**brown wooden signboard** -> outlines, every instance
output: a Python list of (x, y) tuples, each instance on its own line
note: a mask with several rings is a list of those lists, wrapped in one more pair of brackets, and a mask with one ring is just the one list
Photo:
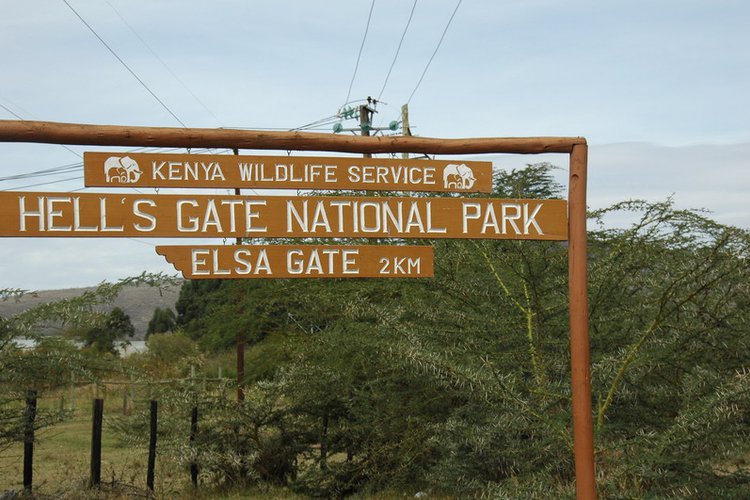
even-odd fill
[(85, 185), (89, 187), (163, 187), (186, 188), (243, 188), (404, 191), (492, 192), (492, 162), (475, 161), (396, 159), (349, 157), (315, 157), (165, 154), (86, 152), (84, 156)]
[(248, 237), (266, 238), (333, 237), (378, 238), (453, 238), (567, 240), (567, 203), (563, 200), (543, 200), (464, 198), (329, 197), (168, 195), (76, 193), (0, 192), (0, 236), (89, 237)]
[(203, 246), (157, 246), (156, 251), (175, 267), (187, 279), (283, 278), (405, 278), (432, 277), (434, 272), (432, 246), (387, 246), (365, 245), (358, 246), (314, 245), (207, 245)]

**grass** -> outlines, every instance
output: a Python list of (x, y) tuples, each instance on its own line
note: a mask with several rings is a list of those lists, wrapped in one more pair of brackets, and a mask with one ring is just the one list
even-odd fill
[[(72, 492), (78, 492), (71, 497), (80, 498), (89, 482), (92, 425), (91, 412), (93, 390), (87, 387), (79, 387), (76, 391), (77, 411), (67, 420), (36, 432), (34, 450), (33, 489), (35, 493), (57, 497), (70, 497)], [(122, 400), (115, 396), (105, 399), (105, 420), (102, 436), (102, 451), (101, 480), (103, 484), (127, 485), (128, 490), (146, 492), (146, 482), (148, 451), (146, 447), (124, 447), (107, 424), (107, 416), (122, 413)], [(15, 443), (0, 454), (0, 497), (4, 491), (23, 491), (23, 443)], [(154, 489), (159, 497), (170, 497), (189, 486), (189, 474), (157, 454)], [(59, 410), (59, 395), (38, 400), (39, 408), (54, 411)]]
[[(90, 459), (91, 427), (90, 417), (81, 416), (38, 432), (34, 452), (33, 482), (35, 491), (56, 495), (65, 491), (76, 490), (87, 484), (90, 472)], [(147, 449), (129, 449), (120, 447), (113, 436), (106, 434), (106, 427), (102, 437), (102, 481), (110, 481), (114, 478), (138, 486), (145, 487)], [(19, 443), (4, 451), (0, 459), (0, 490), (23, 490), (23, 446)]]
[[(95, 394), (92, 386), (79, 386), (75, 392), (76, 410), (70, 419), (36, 432), (34, 450), (33, 491), (36, 495), (57, 498), (130, 498), (147, 496), (146, 482), (148, 451), (145, 446), (125, 446), (120, 443), (115, 432), (107, 423), (108, 417), (122, 414), (122, 390), (108, 390), (104, 396), (105, 419), (102, 435), (101, 491), (89, 489), (92, 422), (92, 400)], [(257, 488), (222, 491), (204, 487), (194, 490), (190, 482), (189, 471), (173, 462), (169, 457), (160, 455), (157, 443), (154, 497), (161, 498), (215, 499), (299, 498), (283, 488)], [(23, 443), (16, 443), (0, 453), (0, 498), (7, 491), (23, 492)], [(60, 396), (70, 397), (69, 391), (60, 391), (38, 400), (38, 410), (58, 411), (60, 407)], [(147, 403), (138, 400), (139, 407)]]

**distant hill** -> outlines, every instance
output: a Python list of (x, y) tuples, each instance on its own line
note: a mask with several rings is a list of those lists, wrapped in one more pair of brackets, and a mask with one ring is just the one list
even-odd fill
[[(130, 318), (135, 328), (135, 334), (134, 339), (143, 339), (149, 322), (155, 309), (168, 307), (173, 310), (179, 294), (179, 286), (160, 291), (156, 288), (145, 286), (136, 287), (132, 286), (124, 288), (113, 303), (108, 307), (102, 309), (108, 311), (115, 307), (120, 307)], [(88, 290), (94, 290), (95, 286), (86, 288), (78, 288), (38, 291), (35, 296), (27, 295), (17, 300), (0, 301), (0, 316), (7, 317), (15, 315), (42, 303), (51, 302), (62, 299), (76, 297)], [(59, 329), (52, 327), (47, 329), (47, 333), (54, 333)]]

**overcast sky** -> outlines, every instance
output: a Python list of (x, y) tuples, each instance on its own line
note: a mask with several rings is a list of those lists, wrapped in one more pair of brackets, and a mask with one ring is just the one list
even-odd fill
[[(462, 1), (420, 85), (419, 80), (458, 3), (454, 0), (418, 0), (389, 79), (385, 81), (414, 4), (411, 0), (376, 0), (363, 46), (371, 0), (288, 1), (66, 0), (145, 84), (141, 85), (62, 0), (5, 1), (0, 10), (0, 68), (0, 119), (22, 118), (65, 122), (157, 126), (292, 128), (334, 115), (347, 100), (380, 97), (376, 124), (399, 119), (400, 105), (408, 101), (414, 134), (431, 137), (527, 136), (585, 136), (590, 144), (589, 204), (594, 209), (628, 198), (664, 199), (673, 194), (679, 207), (709, 209), (720, 222), (749, 228), (750, 152), (750, 2), (741, 0), (577, 1), (534, 0)], [(153, 240), (4, 239), (0, 243), (0, 288), (46, 289), (90, 285), (148, 271), (173, 271), (153, 250)], [(0, 143), (0, 178), (79, 163), (78, 153), (96, 148)], [(70, 191), (83, 188), (82, 171), (73, 169), (54, 176), (0, 181), (0, 189)], [(543, 157), (508, 157), (495, 160), (495, 168), (517, 168), (528, 162), (546, 160), (567, 168), (567, 156), (552, 155)]]

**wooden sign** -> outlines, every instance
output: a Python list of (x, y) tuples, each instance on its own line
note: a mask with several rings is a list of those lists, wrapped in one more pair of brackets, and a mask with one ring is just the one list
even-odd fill
[(85, 186), (90, 187), (163, 187), (186, 188), (233, 188), (359, 190), (470, 192), (492, 192), (492, 163), (473, 161), (367, 158), (355, 157), (314, 157), (166, 154), (86, 152), (84, 156)]
[(204, 246), (156, 246), (156, 252), (165, 257), (187, 279), (283, 278), (405, 278), (432, 277), (434, 272), (432, 246), (326, 246), (304, 245), (208, 245)]
[(567, 203), (563, 200), (503, 199), (438, 197), (418, 198), (372, 197), (330, 197), (169, 195), (76, 193), (0, 192), (0, 236), (89, 237), (202, 237), (313, 238), (345, 237), (366, 238), (454, 238), (563, 240), (567, 239)]

